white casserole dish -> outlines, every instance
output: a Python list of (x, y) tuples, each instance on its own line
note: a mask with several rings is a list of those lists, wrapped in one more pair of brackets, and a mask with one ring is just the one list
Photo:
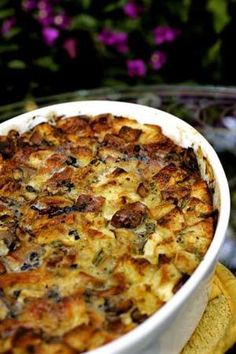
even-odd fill
[(180, 119), (160, 110), (134, 104), (109, 101), (83, 101), (55, 105), (39, 109), (19, 116), (0, 124), (0, 134), (5, 136), (12, 128), (22, 133), (41, 122), (49, 120), (54, 114), (67, 117), (80, 114), (95, 115), (103, 113), (111, 113), (118, 116), (123, 116), (135, 119), (141, 123), (158, 124), (162, 129), (164, 134), (171, 138), (178, 144), (185, 147), (192, 146), (197, 154), (203, 178), (207, 180), (214, 191), (214, 207), (218, 209), (219, 213), (217, 226), (213, 240), (202, 262), (190, 278), (169, 302), (142, 324), (132, 331), (107, 345), (89, 352), (91, 354), (178, 354), (192, 334), (200, 319), (207, 303), (210, 281), (214, 271), (219, 251), (223, 241), (228, 222), (230, 210), (230, 198), (227, 180), (219, 158), (209, 143), (192, 127)]

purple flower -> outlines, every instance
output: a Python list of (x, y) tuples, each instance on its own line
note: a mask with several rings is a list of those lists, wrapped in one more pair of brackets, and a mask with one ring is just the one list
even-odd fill
[(3, 35), (7, 35), (9, 31), (13, 28), (16, 22), (16, 18), (15, 17), (11, 17), (3, 21), (2, 28), (1, 26), (0, 33)]
[(77, 56), (77, 40), (74, 38), (70, 38), (68, 39), (64, 42), (63, 47), (66, 51), (68, 55), (71, 59), (75, 59)]
[(101, 43), (105, 45), (112, 46), (115, 44), (115, 37), (114, 32), (111, 31), (107, 29), (103, 29), (101, 33), (98, 35), (98, 39)]
[(124, 5), (123, 10), (125, 14), (126, 15), (131, 18), (137, 18), (139, 14), (140, 10), (140, 9), (135, 2), (129, 1), (131, 2), (126, 2), (128, 3)]
[(107, 29), (103, 29), (101, 33), (98, 35), (98, 39), (102, 44), (113, 47), (119, 52), (122, 53), (124, 53), (128, 51), (128, 44), (127, 46), (128, 37), (127, 33), (123, 32), (117, 32)]
[(42, 0), (37, 3), (38, 11), (37, 18), (40, 24), (44, 26), (49, 26), (53, 24), (53, 18), (54, 20), (53, 14), (53, 10), (52, 6), (49, 2), (45, 0)]
[(44, 27), (42, 30), (42, 34), (44, 42), (48, 45), (53, 45), (55, 41), (56, 41), (59, 36), (59, 30), (55, 28), (51, 27)]
[(145, 76), (146, 72), (146, 67), (145, 62), (141, 59), (135, 59), (131, 60), (127, 60), (127, 64), (128, 74), (130, 77), (136, 77), (134, 76), (141, 77)]
[(150, 60), (150, 64), (154, 70), (159, 70), (166, 62), (167, 58), (166, 54), (160, 51), (155, 51), (151, 56)]
[(128, 37), (127, 33), (123, 32), (118, 32), (114, 34), (115, 41), (114, 46), (118, 52), (122, 53), (126, 53), (128, 50), (128, 44), (127, 46)]
[(120, 43), (121, 34), (120, 32), (118, 33), (108, 29), (103, 29), (101, 33), (98, 36), (99, 41), (105, 45), (112, 46), (114, 46), (117, 42), (117, 38), (119, 38), (118, 40)]
[(161, 44), (167, 42), (171, 42), (175, 40), (180, 33), (180, 30), (176, 29), (166, 26), (158, 26), (153, 30), (154, 38), (156, 44)]
[(36, 8), (36, 0), (24, 0), (22, 4), (22, 8), (26, 11), (30, 11)]
[(41, 1), (37, 1), (37, 6), (39, 10), (45, 10), (49, 8), (51, 8), (51, 6), (50, 2), (53, 2), (49, 0), (39, 0)]

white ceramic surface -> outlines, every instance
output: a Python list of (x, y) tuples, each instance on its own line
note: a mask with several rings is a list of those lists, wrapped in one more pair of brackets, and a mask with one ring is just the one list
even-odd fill
[(196, 152), (200, 146), (204, 155), (212, 167), (215, 181), (215, 195), (214, 202), (219, 211), (219, 218), (213, 241), (203, 260), (192, 276), (169, 302), (142, 324), (132, 331), (116, 340), (100, 348), (89, 352), (91, 354), (178, 354), (195, 329), (206, 306), (210, 281), (214, 271), (219, 251), (223, 241), (228, 222), (230, 209), (230, 198), (227, 180), (219, 159), (210, 144), (192, 127), (183, 121), (163, 111), (139, 105), (120, 102), (106, 101), (84, 101), (78, 102), (66, 103), (43, 108), (19, 116), (0, 124), (0, 134), (2, 135), (13, 129), (23, 132), (41, 122), (49, 120), (53, 113), (58, 115), (73, 116), (79, 114), (94, 115), (104, 113), (110, 113), (135, 119), (142, 123), (157, 124), (162, 127), (164, 133), (180, 145), (185, 147), (192, 146)]

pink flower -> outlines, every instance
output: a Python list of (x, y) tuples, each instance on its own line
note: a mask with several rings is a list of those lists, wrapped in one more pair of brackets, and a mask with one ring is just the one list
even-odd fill
[(171, 42), (175, 40), (179, 35), (180, 34), (180, 30), (176, 29), (166, 26), (158, 26), (153, 30), (154, 38), (156, 44), (161, 44), (167, 42)]
[(128, 3), (124, 5), (123, 10), (125, 14), (126, 15), (131, 18), (137, 18), (139, 14), (140, 10), (140, 9), (135, 2), (129, 1), (131, 2), (126, 2)]
[(70, 22), (70, 18), (66, 15), (64, 11), (62, 11), (55, 16), (53, 21), (56, 26), (62, 29), (67, 29), (69, 26)]
[(66, 51), (68, 55), (71, 59), (75, 59), (77, 56), (77, 40), (74, 38), (70, 38), (68, 39), (64, 42), (63, 47)]
[(59, 36), (59, 30), (53, 27), (44, 27), (42, 30), (42, 34), (44, 42), (48, 45), (53, 45), (55, 41), (56, 41)]
[(46, 0), (39, 0), (41, 1), (37, 1), (37, 6), (39, 10), (44, 10), (50, 8), (50, 9), (52, 8), (50, 3), (50, 1)]
[(22, 4), (22, 8), (26, 11), (30, 11), (34, 9), (35, 7), (36, 9), (36, 1), (38, 0), (24, 0)]
[(127, 64), (128, 74), (130, 77), (142, 77), (146, 75), (146, 67), (145, 62), (141, 59), (135, 59), (131, 60), (127, 60)]
[(150, 59), (150, 64), (154, 70), (159, 70), (166, 62), (167, 58), (166, 54), (160, 51), (155, 51), (152, 55)]
[(123, 32), (116, 32), (109, 29), (103, 29), (101, 33), (98, 35), (98, 39), (102, 44), (113, 47), (119, 52), (122, 53), (126, 53), (128, 50), (128, 44), (127, 46), (128, 37), (127, 33)]

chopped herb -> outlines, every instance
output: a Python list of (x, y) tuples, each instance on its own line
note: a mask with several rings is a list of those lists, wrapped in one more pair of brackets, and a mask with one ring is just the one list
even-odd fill
[(86, 210), (87, 208), (87, 203), (83, 202), (85, 203), (81, 203), (78, 207), (78, 211), (82, 212)]
[(70, 267), (72, 269), (77, 269), (78, 268), (78, 264), (74, 263), (75, 264), (71, 264)]
[(183, 198), (185, 199), (181, 199), (178, 203), (178, 206), (182, 209), (183, 209), (187, 206), (189, 199), (187, 198)]
[(134, 152), (136, 153), (140, 152), (141, 148), (140, 145), (135, 145), (134, 148)]
[(83, 295), (85, 302), (90, 302), (91, 300), (92, 295), (93, 297), (93, 290), (88, 288), (84, 291)]
[(21, 292), (21, 290), (16, 290), (14, 291), (13, 292), (13, 296), (17, 299), (19, 296)]
[(54, 300), (52, 301), (59, 302), (61, 299), (60, 295), (58, 291), (58, 290), (51, 288), (53, 289), (49, 289), (48, 291), (48, 295), (47, 293), (48, 298)]
[(138, 155), (137, 157), (139, 161), (146, 163), (150, 162), (149, 161), (149, 158), (146, 156)]
[(71, 181), (67, 180), (63, 180), (60, 184), (59, 182), (59, 186), (62, 185), (60, 186), (66, 187), (69, 192), (74, 188), (74, 185)]
[(177, 236), (176, 241), (178, 243), (182, 243), (183, 241), (182, 236), (178, 235), (180, 236)]
[(15, 250), (16, 250), (17, 246), (18, 248), (19, 243), (20, 242), (18, 242), (14, 240), (15, 241), (12, 241), (10, 245), (8, 247), (9, 251), (11, 252)]
[(17, 314), (18, 316), (17, 309), (10, 308), (9, 310), (10, 310), (8, 314), (9, 317), (12, 318), (16, 318)]
[(32, 252), (29, 257), (29, 258), (31, 262), (36, 261), (38, 261), (39, 257), (38, 253), (34, 252)]
[(146, 223), (146, 233), (149, 234), (154, 233), (156, 228), (156, 225), (153, 223)]
[(178, 162), (180, 161), (180, 154), (178, 154), (175, 152), (171, 152), (167, 154), (164, 158), (164, 160), (168, 162), (171, 161), (173, 164), (173, 161)]
[(26, 188), (27, 191), (31, 193), (36, 193), (36, 191), (31, 185), (27, 185)]
[(66, 161), (66, 164), (70, 166), (70, 165), (74, 167), (79, 167), (77, 161), (77, 159), (75, 157), (71, 156), (70, 155)]
[(92, 262), (95, 266), (97, 266), (101, 263), (104, 258), (104, 254), (105, 256), (103, 249), (102, 249), (100, 250), (99, 250), (93, 259)]
[(25, 271), (31, 268), (31, 265), (26, 263), (25, 263), (21, 266), (21, 270), (24, 271)]
[(74, 237), (75, 240), (79, 240), (80, 238), (80, 237), (77, 230), (70, 230), (68, 234), (70, 236)]

